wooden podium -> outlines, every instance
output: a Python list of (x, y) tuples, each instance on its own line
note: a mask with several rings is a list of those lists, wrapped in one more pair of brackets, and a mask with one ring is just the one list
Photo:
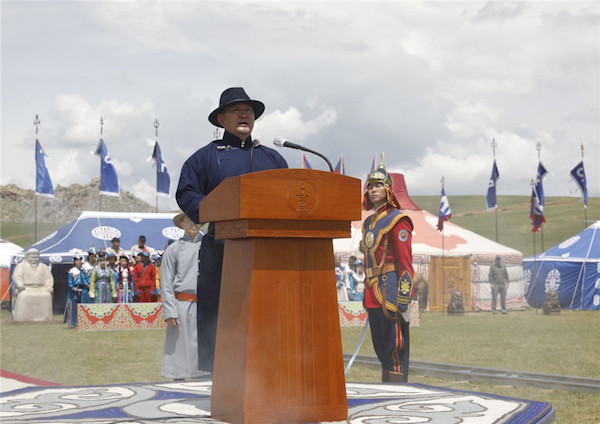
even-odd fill
[(216, 238), (226, 239), (224, 256), (211, 402), (211, 418), (233, 423), (298, 423), (347, 420), (347, 404), (335, 277), (332, 239), (351, 237), (351, 221), (361, 219), (361, 180), (323, 171), (295, 169), (276, 169), (227, 178), (200, 203), (200, 222), (216, 222)]

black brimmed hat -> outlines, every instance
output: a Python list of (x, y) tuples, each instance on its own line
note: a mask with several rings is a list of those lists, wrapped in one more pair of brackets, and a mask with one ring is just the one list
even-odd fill
[(233, 87), (227, 89), (222, 93), (220, 98), (219, 107), (209, 114), (208, 119), (210, 123), (218, 127), (222, 127), (217, 120), (217, 115), (222, 112), (225, 107), (239, 103), (248, 103), (254, 110), (255, 119), (258, 119), (263, 113), (265, 109), (265, 105), (261, 102), (257, 100), (251, 100), (242, 87)]

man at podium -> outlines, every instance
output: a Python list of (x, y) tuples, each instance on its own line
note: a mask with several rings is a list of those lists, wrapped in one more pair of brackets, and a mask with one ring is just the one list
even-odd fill
[[(178, 205), (187, 216), (199, 223), (199, 203), (226, 178), (256, 171), (288, 167), (284, 158), (273, 149), (261, 145), (257, 140), (253, 140), (251, 134), (255, 121), (264, 113), (265, 105), (261, 102), (250, 98), (241, 86), (226, 89), (221, 95), (219, 105), (207, 118), (214, 125), (224, 129), (223, 138), (211, 142), (194, 153), (183, 165), (176, 194)], [(212, 372), (213, 368), (224, 245), (223, 240), (215, 240), (215, 226), (211, 223), (200, 248), (197, 294), (198, 346), (199, 370)]]

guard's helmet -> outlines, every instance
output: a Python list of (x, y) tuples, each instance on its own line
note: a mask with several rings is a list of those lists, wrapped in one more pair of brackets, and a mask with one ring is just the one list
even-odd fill
[[(400, 210), (400, 204), (393, 190), (393, 182), (391, 177), (383, 163), (384, 152), (383, 154), (382, 152), (380, 165), (367, 176), (366, 185), (379, 183), (383, 183), (386, 188), (387, 198), (387, 202), (393, 207)], [(368, 195), (368, 188), (363, 195), (363, 205), (367, 210), (372, 209), (374, 205), (371, 202)]]

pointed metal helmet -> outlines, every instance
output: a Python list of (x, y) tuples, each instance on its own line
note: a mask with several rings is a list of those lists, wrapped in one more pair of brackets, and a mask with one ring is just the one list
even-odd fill
[[(387, 202), (393, 207), (400, 210), (400, 204), (393, 190), (393, 181), (384, 164), (384, 152), (381, 155), (381, 161), (379, 167), (374, 170), (368, 175), (366, 185), (380, 182), (385, 185), (387, 194)], [(373, 208), (373, 205), (370, 200), (368, 194), (368, 190), (364, 193), (363, 202), (363, 206), (368, 210)]]

